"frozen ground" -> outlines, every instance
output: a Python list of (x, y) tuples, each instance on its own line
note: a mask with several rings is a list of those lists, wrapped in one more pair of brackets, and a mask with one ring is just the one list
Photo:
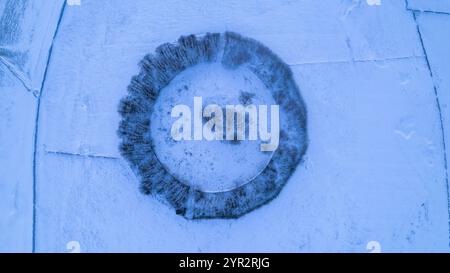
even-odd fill
[[(272, 157), (272, 153), (260, 152), (261, 141), (243, 141), (238, 144), (231, 144), (225, 141), (187, 141), (175, 142), (170, 136), (169, 130), (161, 133), (157, 128), (171, 128), (174, 119), (167, 114), (176, 105), (182, 104), (188, 105), (194, 110), (193, 101), (194, 96), (202, 97), (203, 105), (215, 104), (220, 106), (225, 100), (228, 105), (238, 105), (239, 92), (246, 92), (250, 94), (258, 94), (259, 100), (251, 103), (258, 105), (262, 104), (269, 105), (275, 104), (270, 93), (252, 72), (239, 70), (231, 73), (224, 69), (220, 63), (206, 65), (202, 64), (192, 68), (173, 80), (168, 88), (161, 94), (155, 107), (155, 111), (152, 117), (151, 131), (155, 142), (155, 152), (161, 163), (165, 165), (178, 180), (185, 180), (185, 183), (195, 183), (205, 191), (222, 191), (231, 189), (246, 183), (262, 172)], [(186, 154), (190, 155), (191, 160), (186, 160)], [(210, 91), (214, 85), (214, 92)], [(248, 155), (252, 155), (249, 161)]]
[[(378, 241), (382, 251), (449, 251), (449, 204), (446, 148), (450, 147), (449, 109), (450, 97), (450, 3), (446, 0), (381, 0), (379, 5), (368, 5), (377, 1), (350, 0), (250, 1), (158, 1), (80, 0), (80, 5), (67, 5), (62, 1), (0, 0), (0, 251), (65, 252), (68, 241), (78, 241), (82, 252), (119, 251), (169, 252), (174, 251), (217, 252), (238, 251), (288, 252), (331, 251), (366, 252), (367, 242)], [(258, 40), (270, 48), (290, 65), (308, 108), (309, 147), (304, 160), (277, 198), (266, 205), (236, 220), (186, 220), (161, 203), (138, 192), (138, 180), (119, 153), (116, 131), (120, 117), (117, 111), (117, 103), (124, 96), (131, 77), (138, 72), (137, 62), (162, 43), (176, 41), (180, 35), (227, 31), (235, 31)]]

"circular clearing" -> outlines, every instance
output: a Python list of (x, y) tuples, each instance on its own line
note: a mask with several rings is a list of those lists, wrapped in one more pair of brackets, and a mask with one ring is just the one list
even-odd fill
[[(261, 151), (260, 146), (263, 142), (259, 140), (248, 140), (248, 122), (246, 126), (246, 140), (226, 140), (224, 129), (221, 141), (210, 141), (205, 139), (193, 141), (175, 141), (171, 135), (171, 128), (177, 118), (171, 116), (172, 109), (177, 105), (187, 105), (192, 112), (194, 108), (194, 97), (202, 99), (202, 110), (208, 105), (214, 104), (224, 108), (222, 115), (226, 114), (225, 105), (271, 105), (275, 104), (270, 92), (250, 70), (243, 68), (232, 70), (224, 68), (220, 62), (202, 64), (189, 68), (177, 75), (161, 92), (155, 104), (151, 119), (151, 135), (156, 156), (168, 171), (178, 180), (204, 192), (220, 192), (232, 190), (249, 182), (262, 172), (271, 159), (273, 152), (267, 151)], [(202, 117), (202, 127), (207, 122), (206, 118)], [(191, 119), (195, 118), (191, 112)]]

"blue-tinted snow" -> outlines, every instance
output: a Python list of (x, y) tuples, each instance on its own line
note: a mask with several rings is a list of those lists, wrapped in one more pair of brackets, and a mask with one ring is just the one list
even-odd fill
[(4, 65), (0, 63), (0, 156), (0, 252), (27, 252), (31, 251), (32, 228), (32, 188), (33, 184), (32, 169), (34, 126), (36, 110), (36, 101), (34, 96), (25, 89), (21, 83)]
[[(449, 99), (445, 91), (449, 78), (446, 47), (450, 27), (448, 15), (419, 15), (418, 20), (435, 80), (431, 79), (414, 18), (403, 0), (381, 1), (381, 6), (370, 6), (364, 1), (343, 0), (257, 1), (117, 1), (81, 1), (81, 6), (66, 6), (53, 47), (41, 100), (36, 163), (36, 210), (35, 235), (36, 251), (64, 252), (68, 241), (80, 241), (82, 251), (345, 251), (365, 252), (368, 241), (380, 241), (383, 251), (449, 251), (448, 214), (442, 134), (434, 90), (436, 84), (444, 118), (448, 116)], [(118, 152), (116, 131), (119, 119), (117, 104), (124, 95), (131, 76), (138, 72), (137, 62), (161, 43), (175, 41), (179, 36), (192, 33), (221, 32), (227, 30), (235, 31), (263, 42), (291, 66), (308, 108), (310, 145), (304, 164), (299, 167), (278, 198), (266, 206), (236, 220), (189, 221), (175, 215), (172, 210), (137, 191), (138, 181)], [(32, 243), (32, 167), (36, 100), (22, 85), (39, 89), (47, 59), (47, 55), (58, 20), (62, 1), (33, 1), (32, 7), (16, 27), (25, 43), (1, 43), (0, 90), (3, 98), (0, 102), (0, 251), (30, 251)], [(28, 59), (12, 57), (10, 52), (27, 53)], [(420, 1), (409, 0), (410, 9)], [(0, 12), (4, 13), (6, 1), (0, 4)]]
[(37, 1), (25, 0), (5, 0), (0, 3), (0, 61), (11, 70), (27, 89), (35, 94), (39, 92), (47, 63), (49, 50), (64, 0), (55, 0), (49, 1), (41, 0)]
[(23, 252), (28, 252), (32, 250), (33, 225), (33, 164), (37, 101), (36, 97), (39, 92), (47, 63), (49, 50), (60, 13), (63, 1), (48, 1), (8, 0), (0, 2), (0, 145), (0, 252), (16, 251)]
[(413, 10), (424, 11), (428, 11), (442, 13), (450, 13), (450, 1), (446, 0), (407, 0), (408, 4), (408, 8), (412, 9)]
[[(416, 15), (423, 41), (433, 78), (433, 81), (436, 88), (436, 93), (440, 106), (440, 110), (444, 134), (447, 151), (450, 147), (450, 64), (449, 59), (450, 61), (449, 39), (450, 35), (450, 15), (439, 14), (423, 13)], [(448, 153), (447, 154), (447, 169), (450, 167)]]

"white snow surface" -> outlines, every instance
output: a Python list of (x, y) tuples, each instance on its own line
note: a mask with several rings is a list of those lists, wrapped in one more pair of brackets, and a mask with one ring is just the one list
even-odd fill
[[(253, 179), (261, 173), (272, 158), (273, 152), (267, 151), (261, 151), (261, 144), (267, 142), (258, 140), (252, 141), (237, 141), (233, 142), (225, 139), (227, 127), (223, 128), (222, 141), (209, 141), (202, 136), (203, 140), (194, 141), (195, 130), (191, 129), (190, 137), (192, 141), (174, 141), (171, 135), (171, 127), (176, 119), (168, 115), (176, 105), (187, 105), (190, 110), (191, 128), (196, 118), (193, 97), (201, 98), (203, 106), (214, 105), (221, 107), (224, 122), (226, 118), (226, 106), (244, 105), (239, 99), (243, 91), (254, 95), (251, 104), (257, 107), (261, 105), (276, 105), (270, 92), (256, 76), (249, 69), (226, 70), (218, 61), (211, 64), (200, 64), (181, 73), (173, 79), (167, 87), (163, 89), (156, 102), (151, 120), (151, 133), (155, 146), (155, 154), (161, 162), (178, 180), (207, 192), (217, 192), (231, 190), (245, 184)], [(246, 130), (244, 138), (248, 139), (249, 126), (241, 123), (241, 127)], [(266, 117), (270, 117), (270, 106)], [(256, 120), (253, 125), (259, 125)], [(237, 127), (234, 122), (232, 126)]]
[[(450, 148), (449, 109), (450, 67), (448, 46), (450, 34), (450, 16), (440, 9), (438, 13), (411, 11), (419, 0), (393, 0), (370, 6), (363, 0), (231, 1), (157, 1), (81, 0), (79, 5), (68, 5), (61, 1), (3, 0), (0, 5), (0, 28), (15, 29), (12, 36), (0, 36), (0, 252), (66, 252), (67, 242), (78, 241), (82, 252), (365, 252), (369, 241), (379, 241), (382, 252), (449, 252), (449, 225), (448, 178), (445, 146)], [(118, 102), (126, 93), (131, 77), (139, 72), (138, 62), (162, 43), (176, 41), (180, 35), (222, 32), (230, 30), (255, 39), (266, 45), (290, 66), (307, 107), (309, 146), (304, 159), (277, 198), (268, 204), (237, 219), (205, 220), (188, 220), (175, 214), (173, 209), (138, 191), (139, 180), (118, 152), (119, 139), (116, 134), (120, 117), (117, 111)], [(14, 5), (24, 16), (15, 16), (17, 24), (5, 24)]]

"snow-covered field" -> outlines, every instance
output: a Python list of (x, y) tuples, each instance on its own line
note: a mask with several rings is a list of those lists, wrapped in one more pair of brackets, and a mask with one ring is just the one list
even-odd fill
[[(379, 245), (382, 252), (450, 252), (449, 230), (448, 151), (450, 143), (450, 2), (446, 0), (298, 0), (264, 1), (94, 0), (0, 0), (0, 252), (67, 252), (71, 245), (79, 246), (82, 252), (368, 252), (367, 245)], [(131, 77), (139, 72), (138, 62), (162, 43), (174, 42), (182, 35), (234, 31), (257, 40), (267, 46), (290, 66), (308, 110), (308, 149), (301, 163), (279, 195), (269, 203), (237, 219), (188, 220), (175, 214), (173, 209), (138, 191), (139, 180), (119, 151), (119, 139), (116, 133), (120, 118), (117, 108), (120, 99), (125, 96)]]

